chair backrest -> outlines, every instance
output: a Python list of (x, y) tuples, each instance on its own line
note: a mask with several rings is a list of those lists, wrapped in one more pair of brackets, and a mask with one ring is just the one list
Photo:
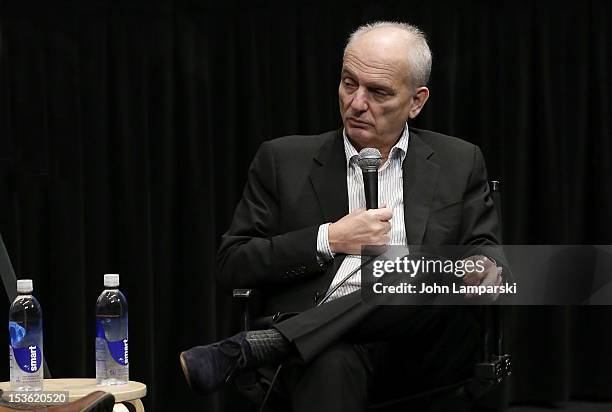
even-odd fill
[[(503, 314), (499, 306), (493, 305), (489, 313), (489, 326), (490, 334), (485, 334), (485, 341), (484, 341), (486, 356), (493, 354), (494, 355), (501, 355), (505, 353), (504, 348), (504, 335)], [(489, 186), (492, 199), (493, 199), (497, 214), (500, 234), (503, 233), (502, 211), (501, 182), (498, 180), (489, 180)]]
[(501, 182), (498, 180), (490, 180), (489, 185), (491, 196), (494, 202), (498, 217), (498, 220), (500, 228), (501, 233), (503, 228), (502, 219), (502, 211), (501, 188)]

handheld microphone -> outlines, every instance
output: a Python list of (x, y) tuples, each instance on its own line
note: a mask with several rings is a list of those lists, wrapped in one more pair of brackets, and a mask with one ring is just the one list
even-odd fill
[(374, 209), (378, 208), (378, 169), (380, 165), (382, 156), (379, 150), (374, 148), (363, 148), (359, 153), (358, 161), (357, 162), (362, 171), (366, 204), (366, 209)]

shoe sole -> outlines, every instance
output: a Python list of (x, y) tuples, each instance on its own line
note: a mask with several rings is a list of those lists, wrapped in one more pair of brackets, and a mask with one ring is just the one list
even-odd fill
[(183, 374), (186, 380), (189, 387), (190, 388), (192, 388), (187, 367), (186, 362), (184, 358), (184, 353), (186, 352), (181, 352), (180, 357), (179, 355), (180, 361), (180, 362)]

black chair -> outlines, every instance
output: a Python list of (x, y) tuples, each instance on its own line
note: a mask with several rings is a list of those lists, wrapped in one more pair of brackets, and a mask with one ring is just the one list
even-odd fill
[[(481, 326), (479, 362), (475, 364), (472, 378), (443, 387), (412, 395), (387, 400), (369, 405), (368, 410), (382, 412), (400, 411), (409, 406), (413, 410), (428, 410), (434, 412), (454, 412), (471, 409), (484, 395), (500, 385), (507, 376), (511, 375), (512, 369), (511, 356), (505, 352), (503, 330), (503, 315), (500, 305), (488, 305), (477, 308)], [(282, 398), (274, 396), (275, 384), (279, 369), (261, 368), (260, 370), (239, 375), (236, 380), (236, 385), (241, 393), (255, 404), (260, 406), (259, 411), (283, 411), (287, 409)], [(257, 290), (249, 289), (234, 289), (233, 297), (241, 307), (241, 321), (243, 330), (253, 330), (268, 327), (270, 318), (257, 318), (261, 304)], [(500, 182), (492, 179), (489, 184), (501, 227), (501, 207)]]

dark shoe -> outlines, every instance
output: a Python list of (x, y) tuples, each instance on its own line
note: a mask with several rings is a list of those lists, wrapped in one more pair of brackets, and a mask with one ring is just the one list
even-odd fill
[(251, 349), (246, 339), (246, 332), (242, 332), (222, 341), (208, 345), (195, 347), (181, 353), (180, 358), (181, 366), (185, 377), (191, 389), (203, 395), (205, 395), (213, 392), (230, 380), (236, 370), (246, 367), (252, 358)]
[(47, 407), (43, 406), (31, 405), (19, 403), (10, 403), (0, 399), (0, 412), (28, 411), (31, 412), (112, 412), (115, 403), (115, 399), (113, 395), (102, 391), (95, 391), (82, 398), (64, 405), (52, 406)]

